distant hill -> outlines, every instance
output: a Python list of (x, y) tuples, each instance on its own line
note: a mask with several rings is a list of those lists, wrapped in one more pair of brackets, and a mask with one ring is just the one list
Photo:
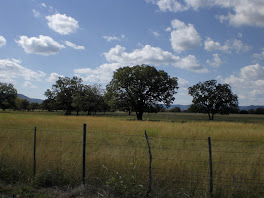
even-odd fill
[(17, 97), (21, 99), (25, 99), (31, 103), (37, 103), (41, 104), (43, 101), (44, 100), (38, 99), (30, 98), (22, 94), (17, 94)]
[(261, 106), (252, 105), (248, 106), (239, 106), (240, 110), (246, 110), (249, 111), (247, 110), (252, 109), (256, 110), (258, 108), (264, 108), (264, 106)]
[[(251, 105), (249, 106), (239, 106), (240, 111), (241, 110), (244, 110), (249, 111), (247, 110), (252, 109), (256, 110), (258, 108), (264, 108), (264, 106), (258, 105)], [(175, 104), (177, 105), (172, 105), (167, 109), (173, 109), (171, 108), (179, 107), (182, 111), (186, 110), (191, 106), (189, 105), (183, 105)], [(164, 108), (166, 108), (165, 105)]]
[[(167, 109), (172, 109), (173, 108), (178, 107), (182, 110), (180, 111), (183, 111), (187, 110), (190, 106), (191, 105), (185, 105), (175, 104), (177, 105), (172, 105)], [(165, 106), (165, 108), (166, 108), (166, 107)]]

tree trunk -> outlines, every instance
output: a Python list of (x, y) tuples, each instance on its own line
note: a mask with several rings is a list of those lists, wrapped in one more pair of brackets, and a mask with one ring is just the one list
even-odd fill
[(209, 120), (212, 120), (210, 112), (209, 114), (208, 112)]
[(136, 112), (137, 118), (137, 120), (142, 120), (143, 116), (143, 112)]

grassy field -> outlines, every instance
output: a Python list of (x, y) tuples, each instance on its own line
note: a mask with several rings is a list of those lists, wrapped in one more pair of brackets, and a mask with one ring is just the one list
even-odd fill
[[(214, 197), (263, 197), (264, 179), (264, 115), (242, 115), (216, 116), (215, 121), (208, 121), (207, 114), (171, 113), (144, 114), (143, 121), (135, 121), (135, 115), (129, 116), (125, 113), (110, 113), (93, 116), (63, 116), (61, 112), (50, 113), (44, 112), (6, 112), (0, 112), (0, 142), (1, 164), (0, 176), (3, 181), (16, 183), (17, 181), (43, 187), (62, 186), (68, 185), (77, 186), (81, 184), (82, 166), (82, 124), (87, 123), (86, 178), (86, 182), (90, 189), (101, 189), (100, 194), (107, 197), (137, 197), (145, 195), (148, 183), (148, 170), (149, 162), (147, 145), (144, 135), (145, 129), (149, 136), (151, 149), (153, 157), (152, 166), (152, 187), (151, 196), (156, 197), (209, 197), (209, 171), (208, 136), (212, 139)], [(37, 161), (36, 178), (32, 180), (33, 170), (33, 147), (34, 127), (37, 127), (37, 146), (36, 155)]]

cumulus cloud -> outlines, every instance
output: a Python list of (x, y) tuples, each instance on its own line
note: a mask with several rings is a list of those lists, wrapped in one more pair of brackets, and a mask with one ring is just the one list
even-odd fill
[(171, 33), (171, 39), (170, 39), (172, 47), (175, 52), (181, 52), (186, 50), (193, 49), (200, 46), (201, 44), (201, 40), (200, 36), (194, 27), (193, 24), (189, 24), (187, 25), (183, 22), (179, 20), (176, 19), (171, 22), (172, 29), (173, 29)]
[(37, 86), (33, 85), (31, 82), (27, 81), (24, 82), (24, 87), (31, 88), (37, 88)]
[(92, 83), (107, 83), (111, 81), (112, 77), (114, 71), (123, 66), (125, 66), (119, 63), (111, 63), (109, 64), (104, 64), (94, 69), (87, 68), (75, 69), (74, 71), (75, 75), (79, 76), (85, 81)]
[(213, 41), (211, 38), (207, 38), (204, 43), (204, 49), (208, 51), (215, 51), (217, 50), (225, 52), (230, 52), (230, 48), (229, 44), (225, 43), (227, 44), (222, 45), (218, 42), (217, 41)]
[(182, 58), (177, 62), (174, 64), (174, 66), (179, 68), (188, 70), (199, 73), (207, 73), (209, 72), (208, 69), (207, 69), (201, 65), (197, 59), (194, 55), (189, 55), (187, 56)]
[(151, 2), (158, 5), (161, 11), (165, 12), (167, 11), (171, 12), (175, 12), (184, 11), (188, 9), (188, 7), (183, 5), (177, 1), (173, 0), (146, 0), (147, 2)]
[(237, 1), (231, 0), (193, 0), (145, 0), (157, 5), (161, 11), (166, 12), (166, 11), (173, 12), (181, 12), (190, 9), (198, 10), (200, 8), (205, 8), (218, 7), (227, 9), (229, 14), (225, 15), (219, 15), (217, 18), (222, 22), (226, 21), (231, 25), (236, 27), (245, 25), (250, 26), (264, 27), (264, 1), (258, 0), (235, 0)]
[(254, 53), (253, 56), (255, 60), (255, 61), (264, 60), (264, 48), (263, 48), (260, 53)]
[(22, 66), (21, 63), (21, 61), (14, 59), (3, 59), (1, 60), (0, 61), (0, 81), (9, 82), (16, 82), (14, 81), (18, 78), (22, 78), (27, 81), (34, 80), (39, 81), (46, 75), (44, 72), (40, 71), (34, 71)]
[(2, 36), (0, 34), (0, 48), (6, 44), (6, 39)]
[(112, 36), (103, 36), (103, 37), (106, 41), (110, 42), (115, 40), (120, 41), (125, 38), (125, 36), (123, 33), (120, 37)]
[(196, 72), (200, 73), (204, 73), (209, 71), (203, 67), (196, 58), (195, 56), (191, 55), (181, 58), (178, 56), (176, 56), (171, 53), (167, 51), (162, 50), (161, 48), (155, 47), (148, 45), (145, 46), (140, 49), (137, 49), (129, 53), (125, 51), (127, 49), (119, 45), (115, 46), (117, 47), (112, 48), (106, 53), (104, 53), (104, 57), (105, 56), (107, 61), (113, 63), (120, 63), (124, 65), (128, 65), (147, 64), (158, 66), (171, 65), (178, 68), (185, 69)]
[(53, 82), (57, 81), (59, 77), (65, 77), (62, 75), (60, 75), (56, 73), (51, 73), (50, 76), (45, 80), (48, 82)]
[(181, 58), (177, 56), (176, 56), (171, 53), (167, 51), (163, 51), (161, 48), (157, 47), (153, 47), (149, 45), (144, 46), (143, 48), (134, 50), (130, 53), (126, 52), (126, 48), (119, 45), (118, 45), (113, 48), (111, 48), (108, 52), (104, 53), (104, 55), (107, 61), (113, 63), (121, 63), (125, 65), (147, 64), (156, 65), (158, 66), (163, 65), (167, 65), (172, 64), (179, 60)]
[(235, 75), (231, 75), (227, 78), (223, 78), (219, 77), (219, 79), (226, 83), (230, 84), (238, 94), (240, 98), (244, 104), (256, 104), (263, 105), (264, 89), (264, 66), (258, 65), (260, 64), (256, 64), (254, 65), (250, 65), (243, 67), (240, 69), (240, 73), (236, 76)]
[(213, 67), (219, 67), (222, 63), (222, 61), (218, 54), (213, 54), (213, 59), (211, 60), (207, 60), (206, 63)]
[(207, 38), (204, 42), (204, 49), (207, 51), (221, 51), (227, 53), (232, 53), (230, 52), (234, 51), (238, 53), (241, 52), (245, 52), (249, 50), (250, 50), (250, 46), (249, 46), (245, 44), (240, 40), (236, 39), (224, 41), (226, 42), (223, 45), (218, 42), (219, 41), (214, 41), (210, 38)]
[(20, 36), (20, 39), (15, 42), (19, 43), (17, 44), (22, 47), (26, 53), (30, 54), (34, 54), (43, 55), (45, 56), (57, 54), (60, 50), (64, 48), (65, 46), (60, 44), (55, 41), (50, 37), (41, 35), (39, 35), (39, 38), (35, 37), (32, 37), (28, 38), (27, 36)]
[(185, 88), (186, 89), (190, 86), (189, 81), (186, 80), (182, 78), (178, 78), (178, 82), (179, 88)]
[(67, 41), (63, 42), (66, 43), (64, 44), (74, 49), (79, 50), (83, 50), (86, 48), (83, 46), (79, 46), (71, 42)]
[(79, 27), (78, 21), (73, 18), (68, 16), (65, 14), (53, 14), (55, 15), (46, 16), (46, 18), (48, 22), (48, 26), (53, 30), (58, 33), (63, 35), (67, 35), (76, 31)]
[[(195, 56), (191, 55), (181, 58), (172, 54), (171, 52), (165, 51), (158, 47), (153, 47), (149, 45), (143, 46), (142, 48), (133, 50), (132, 52), (126, 52), (126, 48), (119, 45), (114, 46), (116, 47), (111, 48), (108, 52), (104, 53), (104, 55), (108, 63), (102, 65), (94, 69), (88, 68), (82, 68), (74, 70), (75, 75), (80, 76), (85, 81), (96, 83), (105, 83), (109, 82), (112, 78), (113, 72), (120, 67), (137, 65), (146, 64), (156, 66), (165, 66), (169, 65), (174, 67), (188, 70), (199, 73), (204, 73), (209, 71), (201, 65)], [(182, 80), (181, 83), (186, 85), (186, 82)]]

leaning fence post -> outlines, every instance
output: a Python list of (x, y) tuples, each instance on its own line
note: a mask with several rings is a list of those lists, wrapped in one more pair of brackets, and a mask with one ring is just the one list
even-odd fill
[(209, 136), (208, 138), (209, 154), (209, 163), (210, 179), (210, 194), (211, 198), (213, 194), (213, 174), (212, 159), (212, 154), (211, 143), (211, 139)]
[(146, 195), (149, 196), (149, 194), (151, 191), (152, 176), (151, 170), (152, 158), (151, 150), (149, 142), (148, 137), (146, 130), (145, 131), (145, 137), (148, 145), (149, 155), (149, 177), (148, 186), (148, 190)]
[(83, 127), (83, 154), (82, 169), (82, 182), (84, 186), (85, 184), (85, 165), (86, 159), (85, 161), (86, 153), (86, 124), (84, 124)]
[(33, 157), (33, 175), (35, 178), (36, 172), (36, 130), (37, 130), (35, 126), (34, 129), (34, 142)]

